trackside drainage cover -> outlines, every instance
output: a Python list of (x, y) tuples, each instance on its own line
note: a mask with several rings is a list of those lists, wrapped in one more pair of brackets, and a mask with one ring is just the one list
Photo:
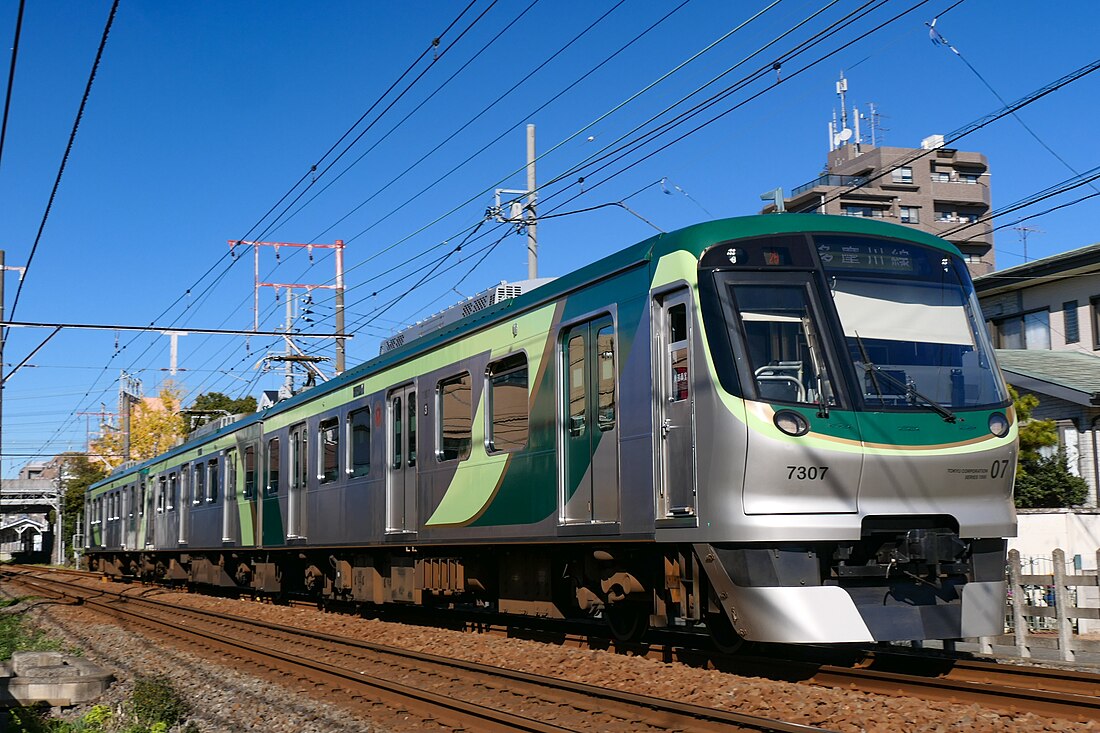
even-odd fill
[(10, 662), (0, 662), (0, 708), (43, 702), (55, 707), (65, 707), (92, 701), (102, 695), (114, 678), (112, 674), (82, 658), (55, 652), (35, 652), (26, 651), (14, 653)]

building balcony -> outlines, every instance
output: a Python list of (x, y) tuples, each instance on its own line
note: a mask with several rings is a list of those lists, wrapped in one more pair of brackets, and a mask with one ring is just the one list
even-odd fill
[(860, 176), (834, 175), (826, 174), (803, 184), (793, 189), (790, 194), (790, 198), (794, 199), (802, 194), (819, 187), (842, 187), (862, 185), (867, 182), (864, 177)]

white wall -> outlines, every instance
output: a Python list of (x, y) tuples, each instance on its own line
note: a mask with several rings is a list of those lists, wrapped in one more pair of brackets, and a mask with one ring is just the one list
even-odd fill
[[(1073, 556), (1081, 555), (1081, 570), (1097, 572), (1097, 553), (1100, 548), (1100, 508), (1078, 509), (1018, 510), (1018, 536), (1009, 540), (1009, 548), (1018, 550), (1023, 561), (1025, 573), (1048, 574), (1052, 572), (1051, 556), (1055, 548), (1061, 548), (1065, 553), (1067, 562), (1066, 573), (1074, 574)], [(1100, 608), (1100, 591), (1097, 587), (1085, 588), (1078, 588), (1078, 606)], [(1081, 633), (1100, 632), (1100, 621), (1081, 619), (1079, 625)]]

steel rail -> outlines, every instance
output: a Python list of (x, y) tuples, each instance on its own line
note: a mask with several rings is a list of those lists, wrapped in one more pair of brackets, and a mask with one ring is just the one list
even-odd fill
[[(176, 615), (187, 614), (193, 617), (243, 625), (251, 629), (260, 628), (298, 638), (305, 637), (348, 648), (459, 670), (467, 674), (490, 677), (543, 690), (552, 690), (612, 705), (620, 711), (641, 709), (658, 716), (652, 720), (652, 724), (679, 730), (685, 721), (696, 726), (707, 723), (720, 729), (734, 729), (788, 733), (829, 733), (826, 729), (616, 690), (398, 648), (217, 612), (184, 607), (122, 592), (93, 589), (74, 583), (44, 579), (28, 580), (25, 574), (19, 574), (17, 581), (52, 592), (62, 592), (42, 583), (51, 583), (124, 601), (128, 605), (147, 605)], [(344, 685), (349, 681), (380, 688), (395, 695), (473, 716), (484, 722), (491, 722), (499, 717), (510, 730), (551, 731), (571, 730), (404, 685), (356, 671), (344, 669), (296, 655), (240, 641), (233, 637), (173, 625), (166, 621), (159, 621), (111, 601), (89, 598), (82, 601), (112, 614), (121, 613), (147, 624), (163, 624), (178, 633), (192, 635), (223, 646), (254, 654), (261, 653), (334, 678)]]

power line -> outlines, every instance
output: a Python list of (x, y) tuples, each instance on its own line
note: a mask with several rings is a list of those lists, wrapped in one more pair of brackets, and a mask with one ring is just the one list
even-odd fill
[(2, 122), (0, 126), (0, 162), (2, 159), (8, 121), (19, 46), (25, 6), (25, 0), (20, 0), (18, 10), (11, 56)]
[[(49, 216), (81, 122), (112, 25), (116, 16), (120, 0), (114, 0), (96, 54), (67, 144), (38, 231), (27, 259), (23, 276), (19, 281), (9, 316), (14, 317), (22, 291)], [(13, 52), (12, 69), (14, 73), (14, 50)], [(22, 1), (19, 12), (22, 18)], [(5, 125), (6, 123), (7, 103), (5, 109)]]
[[(1016, 101), (984, 116), (950, 133), (944, 140), (944, 144), (950, 144), (1047, 96), (1067, 85), (1084, 77), (1100, 69), (1100, 59), (1097, 59), (1044, 86), (1033, 91)], [(888, 174), (901, 167), (910, 165), (914, 162), (935, 152), (937, 148), (916, 151), (899, 159), (892, 165), (875, 174), (863, 179), (857, 184), (824, 198), (821, 203), (822, 206), (843, 196), (847, 195)]]

